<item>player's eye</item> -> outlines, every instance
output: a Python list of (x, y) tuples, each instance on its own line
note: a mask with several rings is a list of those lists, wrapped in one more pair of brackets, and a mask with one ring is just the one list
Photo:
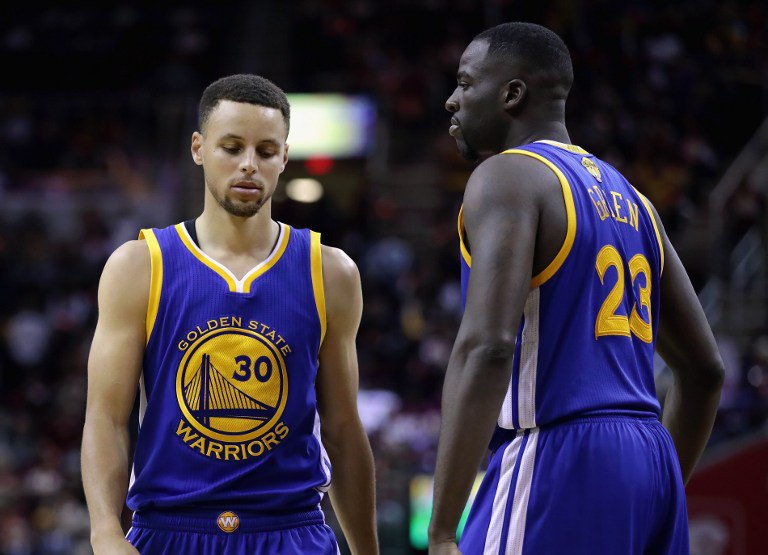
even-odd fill
[(228, 145), (229, 146), (222, 146), (223, 150), (231, 154), (235, 154), (239, 152), (241, 147)]
[(469, 84), (463, 81), (459, 81), (457, 86), (463, 90), (465, 90), (468, 88)]

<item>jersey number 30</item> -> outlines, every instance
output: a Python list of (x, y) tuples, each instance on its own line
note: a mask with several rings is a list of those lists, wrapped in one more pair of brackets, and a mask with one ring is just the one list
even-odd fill
[(259, 356), (251, 365), (251, 358), (245, 355), (235, 356), (235, 361), (239, 364), (240, 368), (234, 371), (233, 378), (239, 381), (248, 381), (252, 375), (260, 382), (264, 383), (268, 381), (272, 374), (272, 361), (266, 356)]
[(625, 282), (624, 263), (618, 250), (610, 245), (606, 245), (599, 251), (596, 261), (596, 269), (602, 284), (608, 267), (614, 267), (617, 272), (617, 281), (602, 304), (597, 316), (595, 327), (595, 339), (604, 336), (616, 335), (629, 337), (633, 334), (645, 343), (652, 343), (653, 338), (651, 308), (651, 270), (647, 259), (641, 254), (635, 255), (629, 262), (628, 266), (633, 286), (638, 275), (642, 273), (645, 284), (640, 287), (640, 304), (647, 310), (648, 322), (644, 321), (634, 304), (629, 317), (615, 313), (623, 299), (625, 288)]

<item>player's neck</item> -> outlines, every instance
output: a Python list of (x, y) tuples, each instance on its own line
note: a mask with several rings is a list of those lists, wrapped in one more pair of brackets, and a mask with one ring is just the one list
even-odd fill
[(520, 124), (511, 128), (504, 145), (505, 149), (514, 148), (526, 144), (541, 140), (550, 140), (566, 144), (571, 144), (571, 140), (564, 123), (560, 121), (550, 121), (546, 122), (538, 122), (531, 124)]
[(257, 252), (269, 251), (275, 243), (279, 229), (271, 217), (271, 198), (261, 208), (257, 214), (248, 218), (233, 216), (219, 206), (205, 206), (203, 212), (196, 220), (197, 233), (201, 243), (233, 254), (245, 254)]

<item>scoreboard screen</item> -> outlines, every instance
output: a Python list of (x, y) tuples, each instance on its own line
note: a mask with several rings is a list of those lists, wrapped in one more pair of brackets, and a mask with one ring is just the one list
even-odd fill
[(299, 93), (287, 95), (291, 106), (291, 119), (288, 139), (290, 159), (306, 159), (311, 157), (352, 158), (366, 156), (372, 147), (376, 117), (376, 109), (372, 100), (365, 96), (359, 95), (355, 96), (338, 94), (310, 94)]

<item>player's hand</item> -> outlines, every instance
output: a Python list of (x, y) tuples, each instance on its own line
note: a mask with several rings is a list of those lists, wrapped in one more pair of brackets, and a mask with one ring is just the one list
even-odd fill
[(428, 551), (429, 555), (461, 555), (461, 554), (455, 541), (441, 541), (443, 542), (430, 543)]
[(130, 544), (128, 540), (121, 536), (118, 536), (114, 538), (102, 539), (98, 541), (94, 541), (92, 545), (94, 553), (94, 555), (140, 555), (140, 552)]

